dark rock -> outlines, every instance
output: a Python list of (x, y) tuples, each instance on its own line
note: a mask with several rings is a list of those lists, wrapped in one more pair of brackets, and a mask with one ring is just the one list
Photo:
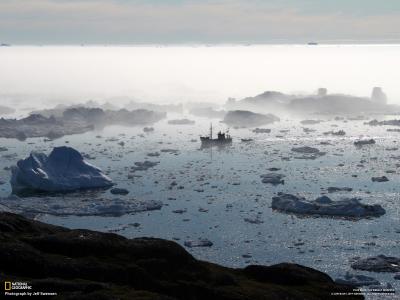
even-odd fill
[[(281, 264), (273, 266), (249, 266), (244, 269), (231, 269), (214, 264), (197, 260), (175, 242), (151, 238), (128, 239), (115, 234), (83, 230), (71, 230), (34, 221), (9, 213), (0, 213), (0, 271), (2, 277), (15, 281), (29, 282), (35, 290), (57, 292), (60, 298), (77, 299), (216, 299), (224, 300), (256, 299), (336, 299), (330, 294), (336, 292), (347, 293), (352, 292), (350, 288), (336, 283), (327, 275), (313, 269), (293, 264)], [(363, 297), (347, 295), (340, 299), (363, 299)]]

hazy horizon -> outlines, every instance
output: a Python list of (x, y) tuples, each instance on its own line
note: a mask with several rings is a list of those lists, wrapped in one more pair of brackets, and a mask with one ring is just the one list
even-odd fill
[(93, 100), (103, 102), (112, 100), (119, 104), (123, 104), (131, 100), (156, 103), (207, 102), (222, 104), (230, 97), (239, 99), (256, 95), (268, 90), (272, 90), (296, 94), (311, 94), (321, 87), (327, 88), (330, 93), (341, 93), (365, 97), (369, 97), (373, 87), (380, 86), (387, 93), (390, 103), (399, 103), (400, 96), (396, 80), (400, 66), (397, 56), (400, 45), (321, 45), (317, 46), (299, 45), (209, 46), (144, 46), (48, 46), (42, 47), (34, 46), (0, 47), (0, 63), (3, 71), (0, 75), (0, 91), (2, 103), (25, 103), (31, 105), (55, 105), (59, 103), (81, 103), (88, 100)]

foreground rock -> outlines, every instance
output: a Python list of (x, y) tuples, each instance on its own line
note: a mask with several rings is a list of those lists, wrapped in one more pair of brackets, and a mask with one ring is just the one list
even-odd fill
[(266, 124), (270, 124), (276, 122), (280, 120), (279, 118), (272, 114), (260, 114), (242, 110), (238, 110), (234, 111), (230, 111), (225, 115), (224, 122), (230, 126), (245, 127), (252, 127), (261, 126)]
[(383, 255), (376, 256), (363, 259), (358, 259), (350, 266), (354, 269), (373, 272), (387, 272), (389, 273), (400, 272), (400, 258), (395, 257), (391, 257)]
[(378, 217), (385, 214), (385, 210), (379, 205), (368, 205), (360, 203), (359, 199), (354, 198), (337, 201), (332, 201), (329, 197), (325, 196), (320, 197), (313, 201), (309, 201), (302, 197), (300, 197), (290, 194), (283, 194), (281, 193), (272, 198), (272, 208), (284, 212), (305, 215), (318, 215), (323, 216), (344, 217), (355, 218)]
[[(0, 213), (0, 272), (4, 278), (14, 281), (27, 281), (36, 290), (59, 293), (57, 299), (227, 299), (336, 299), (332, 292), (351, 292), (350, 288), (336, 283), (326, 274), (300, 265), (284, 263), (272, 266), (249, 266), (243, 269), (232, 269), (197, 260), (176, 243), (160, 239), (148, 238), (127, 239), (119, 235), (85, 230), (72, 230), (29, 220), (17, 215), (8, 213)], [(341, 296), (340, 299), (364, 299), (356, 296)]]
[(80, 153), (76, 150), (72, 148), (63, 146), (65, 147), (55, 147), (48, 157), (45, 153), (36, 153), (32, 152), (28, 158), (18, 161), (17, 166), (12, 167), (12, 173), (11, 184), (13, 193), (32, 192), (69, 192), (82, 189), (94, 189), (111, 187), (113, 184), (112, 180), (104, 174), (101, 170), (85, 161)]

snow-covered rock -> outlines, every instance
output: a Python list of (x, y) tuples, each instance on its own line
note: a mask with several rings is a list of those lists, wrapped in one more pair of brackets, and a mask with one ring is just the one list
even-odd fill
[(279, 195), (272, 198), (272, 208), (283, 212), (307, 215), (314, 215), (357, 218), (372, 217), (377, 217), (385, 214), (385, 210), (379, 205), (368, 205), (360, 203), (360, 200), (356, 198), (345, 199), (338, 201), (333, 201), (327, 196), (320, 197), (313, 201), (309, 201), (302, 197), (300, 197), (290, 194), (277, 194)]
[(111, 187), (113, 184), (112, 180), (108, 177), (98, 168), (86, 162), (78, 151), (70, 147), (55, 147), (48, 157), (45, 153), (38, 153), (32, 152), (28, 158), (18, 161), (17, 165), (12, 168), (11, 186), (14, 193), (26, 191), (59, 192), (68, 192), (83, 189), (90, 189)]

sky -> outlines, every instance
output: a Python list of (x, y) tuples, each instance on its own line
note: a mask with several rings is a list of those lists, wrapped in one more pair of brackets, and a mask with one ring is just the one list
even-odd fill
[(400, 0), (394, 0), (252, 0), (76, 0), (0, 0), (0, 43), (23, 44), (148, 44), (248, 44), (271, 43), (303, 43), (312, 41), (332, 43), (393, 43), (400, 42)]

